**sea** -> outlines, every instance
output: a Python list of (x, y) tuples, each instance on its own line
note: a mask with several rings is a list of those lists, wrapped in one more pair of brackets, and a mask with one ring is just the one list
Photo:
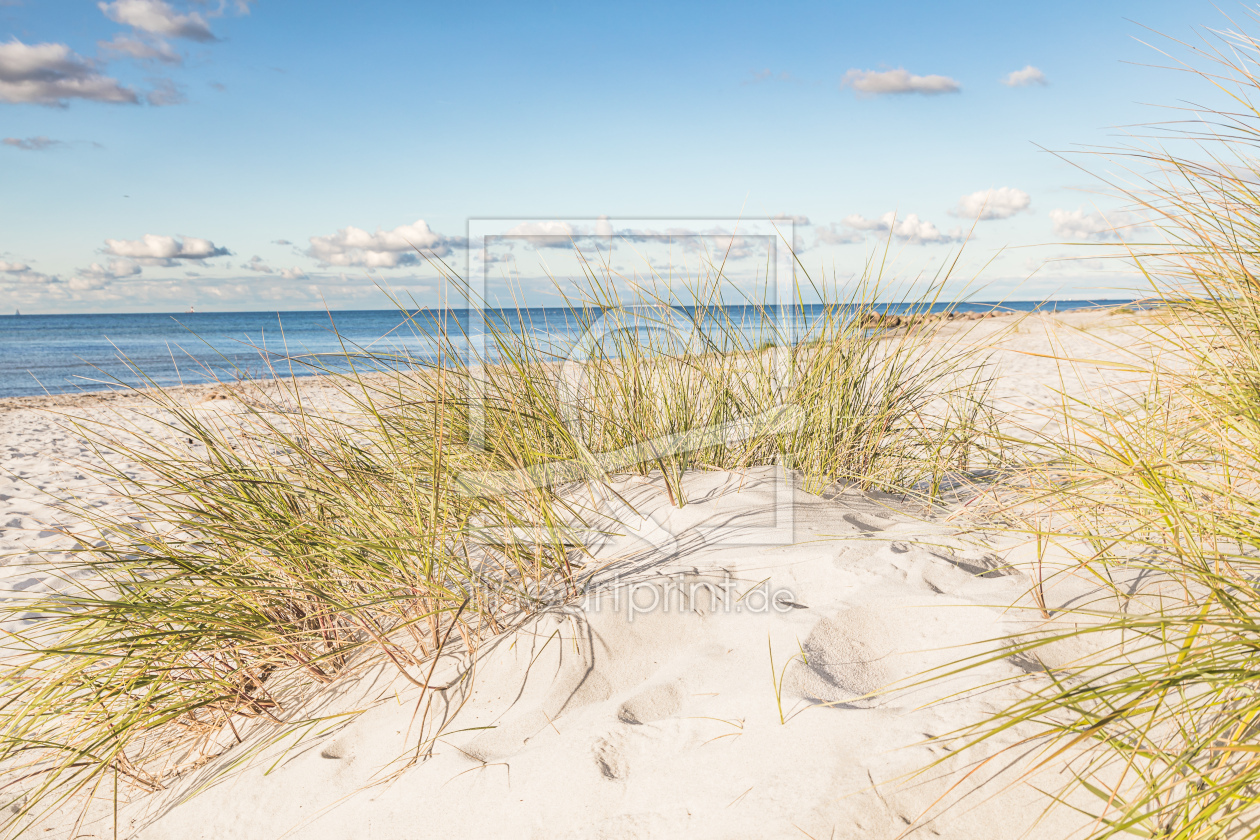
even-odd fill
[[(385, 366), (439, 361), (439, 345), (430, 336), (443, 328), (460, 358), (443, 360), (464, 364), (477, 359), (494, 360), (497, 354), (484, 326), (488, 320), (497, 321), (501, 330), (525, 333), (534, 343), (560, 358), (589, 346), (590, 325), (599, 323), (604, 331), (625, 327), (625, 321), (567, 308), (538, 308), (515, 310), (384, 310), (10, 315), (0, 316), (0, 398), (152, 386), (164, 386), (295, 375), (302, 376), (347, 369), (352, 365)], [(802, 304), (791, 307), (724, 306), (717, 315), (752, 336), (772, 335), (777, 344), (804, 335), (822, 313), (821, 305)], [(1107, 300), (974, 302), (915, 307), (920, 311), (951, 308), (965, 313), (1000, 309), (1012, 312), (1055, 311), (1122, 306), (1132, 300)], [(671, 307), (665, 320), (652, 316), (651, 323), (680, 334), (706, 321), (690, 306)], [(875, 308), (892, 315), (906, 312), (907, 304), (889, 303)]]

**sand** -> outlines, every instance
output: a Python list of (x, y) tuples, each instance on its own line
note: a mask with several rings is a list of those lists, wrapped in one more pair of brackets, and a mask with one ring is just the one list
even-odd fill
[[(1034, 626), (1032, 546), (958, 514), (970, 497), (930, 512), (889, 496), (838, 489), (821, 497), (805, 494), (787, 477), (765, 468), (743, 473), (693, 473), (686, 478), (687, 508), (670, 508), (660, 480), (626, 479), (620, 488), (641, 516), (631, 533), (602, 545), (583, 572), (590, 594), (487, 643), (473, 664), (456, 655), (439, 662), (434, 681), (451, 687), (422, 695), (388, 668), (372, 667), (314, 698), (305, 711), (326, 720), (277, 742), (261, 723), (246, 732), (244, 741), (157, 794), (133, 797), (118, 814), (120, 838), (503, 838), (832, 837), (1064, 838), (1085, 831), (1092, 821), (1041, 793), (1064, 783), (1052, 768), (1031, 779), (976, 763), (1018, 735), (955, 758), (951, 741), (931, 740), (984, 718), (1016, 697), (1022, 680), (1046, 679), (1025, 663), (1002, 657), (981, 668), (924, 686), (915, 675), (962, 657), (1002, 649), (996, 639)], [(78, 464), (96, 456), (66, 425), (68, 418), (105, 421), (123, 414), (150, 432), (162, 423), (137, 396), (77, 396), (0, 402), (0, 543), (11, 590), (42, 591), (58, 585), (45, 566), (70, 546), (57, 534), (49, 494), (112, 505), (106, 488)], [(1072, 393), (1135, 387), (1125, 364), (1157, 315), (1072, 313), (958, 324), (953, 340), (1000, 341), (995, 394), (1015, 427), (1050, 428), (1044, 408), (1061, 388)], [(235, 401), (220, 389), (189, 388), (187, 398), (207, 411), (232, 412)], [(1091, 597), (1089, 584), (1067, 578), (1046, 592), (1051, 606)], [(79, 836), (112, 837), (112, 808), (100, 801)], [(31, 837), (69, 836), (69, 817), (55, 817), (28, 832)], [(1102, 360), (1063, 379), (1053, 355)]]

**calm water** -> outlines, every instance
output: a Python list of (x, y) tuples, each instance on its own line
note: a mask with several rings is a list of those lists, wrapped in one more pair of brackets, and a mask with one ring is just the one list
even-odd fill
[[(432, 360), (436, 347), (396, 309), (328, 312), (309, 311), (175, 314), (101, 314), (0, 316), (0, 398), (116, 387), (118, 383), (170, 385), (270, 375), (269, 371), (307, 375), (315, 372), (310, 362), (336, 368), (345, 364), (345, 354), (366, 351)], [(511, 329), (526, 331), (561, 354), (576, 343), (583, 332), (579, 314), (567, 309), (537, 309), (498, 314)], [(1001, 305), (1011, 311), (1054, 310), (1123, 305), (1125, 300), (1008, 302)], [(469, 335), (474, 346), (481, 347), (479, 319), (460, 309), (444, 313), (449, 334)], [(731, 307), (726, 311), (748, 331), (757, 331), (760, 316), (749, 307)], [(798, 326), (807, 324), (818, 310), (807, 305), (796, 313)], [(960, 311), (986, 311), (994, 304), (975, 303), (956, 306)], [(432, 329), (436, 315), (425, 313), (415, 316), (421, 326)], [(467, 341), (456, 342), (467, 353)], [(887, 311), (899, 311), (900, 307), (889, 305)]]

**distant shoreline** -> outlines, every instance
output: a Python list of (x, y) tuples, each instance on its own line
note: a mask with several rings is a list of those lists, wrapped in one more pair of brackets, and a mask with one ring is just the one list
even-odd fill
[[(0, 396), (0, 414), (20, 410), (67, 409), (137, 398), (157, 389), (153, 386), (130, 388), (102, 383), (98, 388), (84, 387), (80, 389), (61, 392)], [(214, 392), (228, 390), (234, 383), (229, 381), (158, 385), (163, 391), (186, 394), (195, 398), (204, 393), (207, 398)], [(1082, 307), (1050, 313), (1059, 315), (1091, 309), (1107, 309), (1109, 314), (1135, 314), (1134, 309), (1150, 310), (1157, 307), (1148, 305), (1131, 308), (1133, 303), (1108, 307)], [(300, 379), (319, 380), (333, 372), (298, 372), (293, 375)], [(289, 378), (286, 374), (278, 377), (260, 377), (245, 381), (262, 382)], [(1002, 312), (998, 317), (1031, 314), (1027, 312)], [(889, 335), (900, 334), (899, 329)], [(937, 318), (926, 318), (929, 323)], [(973, 319), (961, 318), (965, 322)], [(888, 324), (895, 327), (900, 325)]]
[[(183, 311), (38, 313), (0, 313), (0, 319), (55, 318), (167, 317), (176, 318), (208, 316), (263, 316), (306, 315), (379, 314), (400, 315), (404, 311), (396, 308), (381, 309), (211, 310), (192, 312)], [(1006, 309), (1012, 313), (1034, 311), (1039, 308), (1060, 312), (1138, 304), (1156, 305), (1147, 298), (1075, 298), (1071, 299), (1023, 299), (1019, 300), (946, 302), (932, 305), (941, 308), (952, 306), (969, 311), (977, 309)], [(409, 314), (430, 313), (467, 314), (473, 308), (465, 307), (421, 307), (404, 310)], [(876, 302), (875, 307), (905, 307), (917, 304), (901, 301)], [(559, 311), (571, 308), (564, 306), (523, 307), (523, 311), (538, 310)], [(514, 312), (514, 307), (487, 307), (485, 311)], [(822, 303), (805, 303), (805, 307), (822, 306)], [(755, 305), (731, 303), (726, 305), (733, 307)], [(768, 308), (776, 308), (778, 304), (768, 304)]]

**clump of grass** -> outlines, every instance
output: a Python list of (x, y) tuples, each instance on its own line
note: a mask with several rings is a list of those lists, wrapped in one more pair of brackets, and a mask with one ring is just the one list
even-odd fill
[(1157, 221), (1164, 243), (1129, 246), (1136, 265), (1151, 279), (1163, 308), (1156, 338), (1166, 353), (1156, 361), (1150, 390), (1131, 401), (1069, 405), (1070, 439), (1043, 442), (1054, 455), (1029, 472), (1033, 492), (1018, 499), (1030, 521), (1051, 522), (1049, 538), (1105, 589), (1093, 606), (1055, 608), (1055, 620), (1012, 642), (1011, 652), (1034, 657), (1045, 644), (1093, 640), (1098, 652), (1029, 683), (1031, 695), (968, 734), (980, 742), (1015, 727), (1047, 738), (1039, 764), (1067, 762), (1076, 791), (1097, 795), (1092, 835), (1185, 838), (1253, 837), (1260, 817), (1260, 545), (1260, 284), (1255, 245), (1260, 239), (1260, 167), (1250, 155), (1260, 137), (1254, 66), (1260, 40), (1230, 30), (1213, 36), (1195, 55), (1215, 65), (1199, 75), (1231, 100), (1230, 106), (1195, 117), (1183, 136), (1193, 151), (1182, 153), (1168, 143), (1119, 155), (1156, 173), (1122, 192)]
[[(1001, 441), (989, 392), (991, 371), (983, 354), (935, 340), (944, 318), (906, 331), (871, 325), (880, 299), (894, 293), (874, 279), (864, 279), (840, 297), (805, 277), (788, 312), (755, 300), (733, 307), (722, 303), (728, 284), (720, 273), (700, 277), (684, 287), (685, 308), (675, 306), (679, 291), (635, 284), (627, 302), (611, 276), (590, 285), (575, 311), (591, 313), (582, 328), (603, 337), (588, 355), (560, 372), (567, 402), (557, 410), (572, 417), (573, 445), (588, 452), (623, 451), (639, 442), (674, 439), (690, 430), (742, 426), (740, 436), (649, 454), (632, 465), (639, 472), (661, 471), (674, 504), (685, 505), (680, 476), (692, 468), (741, 469), (774, 463), (799, 472), (807, 489), (816, 493), (836, 482), (933, 498), (947, 474), (1002, 462)], [(915, 319), (932, 309), (949, 277), (899, 307)], [(820, 302), (808, 309), (803, 301), (805, 291)], [(565, 381), (569, 367), (577, 368), (579, 381)]]
[[(342, 413), (321, 413), (304, 403), (297, 381), (276, 384), (297, 411), (259, 387), (243, 417), (210, 416), (182, 404), (171, 392), (151, 391), (148, 411), (164, 417), (169, 435), (135, 437), (90, 428), (107, 462), (121, 453), (144, 467), (139, 477), (118, 471), (106, 476), (125, 497), (125, 514), (113, 517), (83, 510), (88, 523), (69, 534), (88, 548), (59, 570), (70, 585), (54, 596), (19, 600), (5, 608), (9, 618), (39, 616), (27, 629), (7, 638), (4, 679), (8, 699), (0, 711), (0, 761), (25, 784), (8, 790), (23, 795), (19, 817), (49, 798), (97, 784), (108, 767), (142, 790), (154, 790), (201, 757), (216, 733), (258, 716), (277, 721), (298, 720), (301, 696), (291, 684), (324, 685), (344, 674), (367, 648), (392, 662), (408, 682), (424, 686), (423, 660), (436, 654), (453, 629), (468, 651), (485, 632), (494, 632), (550, 580), (567, 580), (570, 547), (560, 541), (555, 497), (534, 488), (479, 498), (454, 491), (450, 472), (474, 457), (497, 467), (504, 457), (452, 444), (463, 433), (460, 417), (442, 408), (453, 396), (441, 370), (354, 391), (345, 380), (337, 391), (351, 403)], [(481, 519), (504, 526), (492, 534), (472, 528)], [(412, 402), (406, 413), (385, 406)]]
[[(141, 390), (146, 415), (163, 418), (159, 434), (127, 422), (79, 429), (95, 446), (119, 514), (89, 504), (76, 507), (81, 524), (66, 530), (82, 548), (56, 569), (67, 583), (58, 593), (10, 602), (0, 610), (27, 625), (6, 638), (0, 681), (0, 763), (8, 828), (17, 832), (48, 811), (118, 778), (131, 791), (155, 791), (240, 740), (252, 719), (296, 726), (312, 691), (383, 658), (410, 684), (426, 690), (436, 656), (452, 646), (471, 656), (482, 639), (579, 592), (587, 521), (601, 512), (575, 503), (577, 486), (605, 485), (616, 472), (661, 473), (675, 505), (684, 505), (682, 478), (688, 470), (779, 464), (800, 472), (814, 491), (837, 481), (930, 496), (948, 471), (968, 468), (985, 459), (992, 425), (982, 365), (966, 351), (935, 348), (927, 329), (890, 336), (861, 322), (874, 304), (874, 283), (847, 301), (828, 303), (797, 340), (764, 304), (742, 310), (761, 325), (753, 330), (721, 303), (721, 271), (693, 283), (688, 309), (640, 287), (629, 301), (612, 297), (613, 277), (594, 282), (571, 315), (600, 339), (568, 358), (524, 328), (527, 313), (489, 313), (485, 322), (487, 354), (469, 353), (464, 323), (451, 311), (411, 315), (408, 323), (437, 350), (424, 360), (345, 347), (349, 367), (312, 357), (295, 362), (325, 374), (322, 396), (288, 376), (233, 386), (240, 412), (228, 415), (188, 405), (177, 391)], [(642, 329), (644, 319), (690, 325), (680, 346), (677, 329)]]

